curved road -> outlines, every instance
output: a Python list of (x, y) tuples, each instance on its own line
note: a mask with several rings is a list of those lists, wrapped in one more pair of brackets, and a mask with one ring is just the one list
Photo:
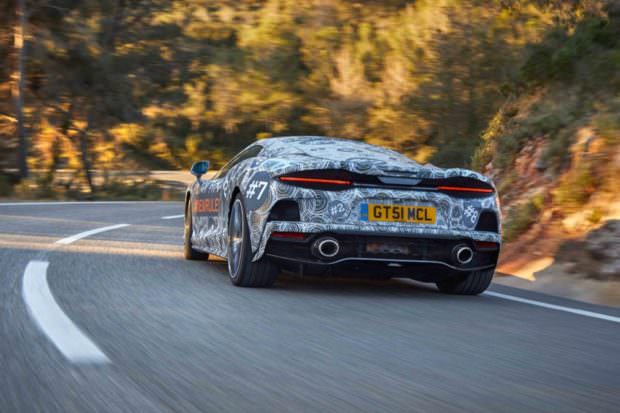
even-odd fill
[(180, 203), (135, 203), (0, 204), (0, 412), (286, 412), (522, 411), (618, 411), (620, 404), (620, 310), (492, 285), (492, 293), (476, 297), (446, 296), (429, 286), (405, 280), (382, 282), (283, 278), (273, 289), (242, 289), (231, 286), (223, 262), (189, 262), (182, 259), (182, 224)]

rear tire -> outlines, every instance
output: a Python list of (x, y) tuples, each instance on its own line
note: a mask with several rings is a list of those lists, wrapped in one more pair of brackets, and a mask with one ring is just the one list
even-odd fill
[(439, 290), (444, 293), (463, 295), (477, 295), (485, 291), (491, 283), (495, 270), (495, 268), (470, 272), (464, 277), (452, 280), (441, 281), (436, 283)]
[(184, 220), (184, 255), (185, 259), (190, 260), (208, 260), (209, 254), (204, 252), (198, 251), (193, 248), (191, 238), (193, 233), (192, 214), (191, 201), (186, 209)]
[(248, 224), (246, 219), (245, 208), (242, 200), (239, 195), (234, 200), (230, 212), (228, 228), (228, 268), (231, 281), (234, 285), (242, 287), (269, 287), (273, 285), (279, 273), (279, 268), (267, 257), (263, 257), (257, 261), (252, 262), (252, 255)]

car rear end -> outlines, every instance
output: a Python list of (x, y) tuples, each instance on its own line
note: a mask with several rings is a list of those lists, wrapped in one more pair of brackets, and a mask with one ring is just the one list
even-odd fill
[(488, 179), (470, 171), (458, 170), (421, 170), (414, 173), (399, 171), (370, 174), (334, 169), (317, 169), (286, 173), (276, 178), (277, 192), (281, 197), (272, 208), (265, 229), (260, 251), (294, 272), (384, 277), (400, 276), (435, 282), (475, 271), (493, 269), (496, 264), (500, 247), (499, 218), (495, 189)]

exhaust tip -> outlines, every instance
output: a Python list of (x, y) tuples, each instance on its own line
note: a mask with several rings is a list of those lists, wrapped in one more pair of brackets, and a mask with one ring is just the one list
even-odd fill
[(338, 241), (334, 238), (328, 237), (317, 239), (313, 245), (313, 249), (316, 255), (320, 258), (332, 258), (336, 256), (340, 251), (340, 246)]
[(473, 260), (474, 254), (473, 250), (469, 247), (465, 245), (457, 245), (453, 250), (453, 256), (455, 261), (459, 264), (463, 265), (467, 264)]

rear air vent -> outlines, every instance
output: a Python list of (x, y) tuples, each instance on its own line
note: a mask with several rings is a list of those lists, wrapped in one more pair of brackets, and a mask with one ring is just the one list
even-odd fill
[(297, 202), (292, 200), (280, 200), (273, 206), (270, 213), (268, 217), (268, 221), (300, 221), (300, 217), (299, 208)]
[(497, 217), (495, 212), (491, 211), (483, 211), (480, 215), (478, 222), (474, 230), (481, 231), (485, 231), (498, 233), (498, 222)]

